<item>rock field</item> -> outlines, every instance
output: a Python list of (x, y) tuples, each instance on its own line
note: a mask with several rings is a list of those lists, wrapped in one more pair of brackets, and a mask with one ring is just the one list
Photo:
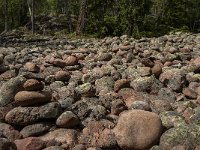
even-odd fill
[(18, 42), (23, 39), (14, 39), (0, 48), (0, 150), (200, 150), (200, 34), (182, 33), (178, 32), (157, 38), (144, 38), (137, 40), (126, 36), (116, 37), (107, 37), (103, 39), (87, 39), (47, 38), (40, 42), (36, 41), (32, 42)]

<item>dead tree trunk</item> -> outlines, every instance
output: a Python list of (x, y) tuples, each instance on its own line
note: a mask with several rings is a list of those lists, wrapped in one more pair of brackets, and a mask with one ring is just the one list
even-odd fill
[(32, 33), (33, 35), (35, 31), (34, 26), (35, 23), (34, 20), (35, 22), (34, 17), (35, 16), (34, 9), (35, 6), (34, 5), (34, 0), (27, 0), (27, 2), (28, 6), (31, 19), (31, 25)]
[(80, 0), (81, 3), (80, 6), (79, 16), (76, 29), (76, 35), (81, 35), (83, 31), (85, 23), (85, 18), (87, 7), (87, 0)]

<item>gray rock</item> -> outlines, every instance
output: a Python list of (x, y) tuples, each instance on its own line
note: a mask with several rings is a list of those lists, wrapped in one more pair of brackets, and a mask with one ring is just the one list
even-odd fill
[(38, 123), (30, 125), (24, 127), (20, 132), (23, 136), (23, 138), (34, 136), (38, 136), (48, 132), (53, 126), (53, 124), (44, 122), (42, 123)]
[(150, 100), (150, 106), (152, 111), (159, 114), (160, 113), (164, 111), (168, 111), (173, 109), (172, 108), (169, 102), (165, 100), (153, 99), (154, 100)]
[(65, 128), (72, 128), (76, 127), (79, 123), (79, 119), (78, 118), (74, 113), (70, 111), (67, 111), (63, 113), (57, 118), (56, 123), (57, 126)]
[(130, 86), (135, 90), (139, 92), (147, 92), (158, 93), (159, 89), (163, 87), (162, 83), (155, 78), (154, 76), (149, 76), (151, 77), (139, 77), (136, 79), (131, 81)]
[(171, 89), (167, 88), (161, 88), (158, 93), (158, 97), (161, 99), (165, 100), (171, 103), (174, 103), (176, 99), (175, 94)]
[(21, 90), (21, 88), (23, 85), (23, 83), (27, 80), (23, 77), (19, 76), (11, 79), (3, 85), (0, 89), (0, 106), (4, 106), (12, 102), (13, 100), (14, 102), (14, 97), (17, 92)]
[[(72, 112), (76, 114), (79, 118), (80, 119), (82, 120), (88, 116), (90, 116), (90, 113), (92, 113), (92, 110), (94, 111), (93, 112), (96, 112), (93, 109), (94, 108), (96, 107), (94, 106), (100, 105), (101, 107), (102, 103), (98, 98), (93, 97), (91, 98), (86, 98), (82, 100), (78, 101), (72, 105)], [(99, 113), (96, 114), (100, 116), (103, 114), (98, 114)], [(103, 109), (105, 108), (101, 109), (99, 110), (105, 110)], [(92, 115), (95, 116), (94, 114)], [(98, 110), (96, 111), (98, 112)]]
[(5, 120), (9, 123), (15, 124), (16, 125), (29, 125), (34, 123), (42, 119), (54, 119), (58, 117), (61, 113), (61, 108), (60, 104), (56, 102), (54, 102), (38, 107), (17, 107), (13, 109), (9, 112), (7, 114), (5, 118)]
[(65, 149), (59, 146), (51, 146), (49, 147), (48, 147), (42, 150), (65, 150)]
[(95, 89), (93, 87), (91, 83), (85, 83), (81, 85), (79, 85), (79, 86), (75, 88), (75, 90), (78, 95), (91, 97), (95, 95)]
[(160, 115), (160, 116), (162, 123), (163, 126), (168, 129), (174, 127), (176, 127), (186, 124), (183, 117), (181, 115), (174, 111), (163, 111), (165, 112), (161, 112)]
[(0, 123), (0, 131), (3, 135), (4, 137), (11, 141), (15, 141), (14, 140), (22, 138), (22, 135), (18, 132), (20, 131), (15, 130), (14, 127), (11, 126), (11, 125), (4, 123)]
[(171, 149), (176, 146), (180, 145), (184, 145), (186, 148), (187, 149), (195, 149), (195, 148), (198, 144), (200, 141), (200, 126), (195, 124), (191, 124), (187, 126), (183, 125), (178, 127), (172, 128), (168, 130), (164, 133), (162, 135), (160, 141), (160, 145), (161, 149)]
[(20, 75), (28, 79), (35, 79), (40, 81), (45, 79), (44, 75), (40, 73), (27, 72), (23, 71), (18, 73), (20, 74), (18, 75)]
[(96, 80), (95, 84), (96, 88), (96, 92), (99, 93), (100, 91), (104, 91), (109, 92), (113, 90), (114, 90), (114, 81), (112, 77), (104, 76), (106, 77), (102, 77), (101, 79)]
[(48, 142), (54, 140), (57, 142), (59, 142), (64, 145), (64, 144), (68, 144), (66, 145), (70, 147), (75, 147), (73, 146), (77, 143), (77, 139), (78, 133), (76, 130), (70, 129), (65, 129), (59, 128), (61, 129), (56, 129), (52, 131), (47, 133), (47, 134), (40, 136), (38, 137), (42, 140), (46, 142)]
[(136, 109), (148, 111), (150, 110), (150, 106), (147, 102), (143, 101), (134, 101), (131, 106), (131, 108)]
[(0, 138), (0, 149), (3, 150), (17, 150), (17, 148), (15, 144), (9, 140), (5, 138)]

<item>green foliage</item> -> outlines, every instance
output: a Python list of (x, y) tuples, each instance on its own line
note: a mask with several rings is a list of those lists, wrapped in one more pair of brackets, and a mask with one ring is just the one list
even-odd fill
[[(87, 10), (85, 19), (86, 23), (84, 27), (84, 35), (91, 35), (99, 37), (110, 36), (118, 36), (124, 34), (138, 38), (145, 36), (149, 37), (154, 36), (159, 36), (167, 33), (171, 31), (183, 31), (200, 32), (200, 0), (88, 0)], [(79, 14), (80, 0), (35, 0), (35, 14), (38, 15), (58, 16), (66, 13), (66, 4), (68, 4), (67, 8), (71, 16), (72, 24), (72, 33), (69, 35), (74, 35), (73, 33), (75, 30), (77, 19)], [(29, 12), (28, 14), (27, 0), (8, 0), (8, 23), (9, 29), (13, 29), (20, 26), (24, 26), (30, 19)], [(56, 22), (61, 23), (66, 30), (62, 30), (61, 32), (57, 32), (55, 35), (69, 34), (68, 24), (67, 26), (68, 21), (66, 16), (62, 21), (59, 16)], [(4, 0), (0, 0), (0, 31), (3, 31), (5, 18), (4, 17)]]

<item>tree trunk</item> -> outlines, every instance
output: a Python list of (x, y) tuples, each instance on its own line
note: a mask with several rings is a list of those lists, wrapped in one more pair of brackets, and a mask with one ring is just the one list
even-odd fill
[(76, 35), (81, 35), (83, 31), (85, 23), (85, 19), (87, 4), (87, 0), (80, 0), (81, 4), (80, 5), (80, 9), (79, 16), (76, 29)]
[(34, 0), (32, 0), (32, 6), (31, 4), (32, 8), (32, 13), (31, 17), (32, 25), (32, 33), (33, 35), (35, 31), (34, 26), (35, 21), (34, 18), (35, 14), (34, 9)]
[(33, 35), (35, 31), (34, 28), (34, 0), (27, 0), (27, 1), (29, 12), (31, 19), (31, 25), (32, 33)]
[(64, 5), (65, 5), (64, 12), (65, 10), (65, 14), (67, 18), (69, 29), (70, 34), (72, 31), (72, 27), (71, 14), (69, 8), (70, 4), (69, 6), (69, 0), (65, 0)]
[(59, 0), (56, 0), (56, 17), (58, 17), (59, 11)]
[(5, 13), (4, 11), (5, 15), (5, 19), (4, 28), (4, 32), (7, 32), (8, 30), (8, 5), (7, 0), (4, 0), (4, 4), (5, 6), (4, 7), (5, 11), (4, 9)]

